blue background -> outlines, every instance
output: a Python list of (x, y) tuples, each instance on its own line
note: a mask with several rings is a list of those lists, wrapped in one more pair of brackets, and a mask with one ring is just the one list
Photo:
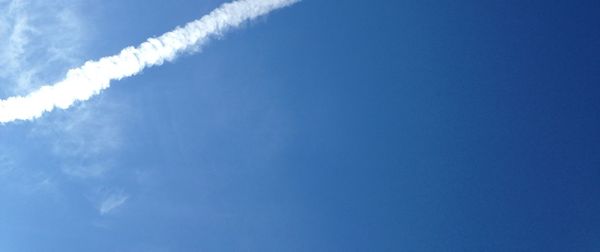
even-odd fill
[[(110, 157), (115, 167), (100, 184), (119, 186), (131, 196), (117, 213), (100, 217), (81, 191), (88, 182), (66, 178), (57, 171), (54, 178), (60, 181), (60, 201), (39, 196), (11, 196), (9, 189), (2, 189), (0, 208), (0, 247), (4, 251), (597, 251), (600, 247), (600, 42), (600, 1), (360, 1), (308, 0), (276, 12), (212, 42), (200, 52), (119, 82), (90, 102), (127, 104), (128, 109), (123, 119), (124, 146)], [(87, 3), (89, 19), (100, 33), (89, 42), (86, 58), (103, 57), (204, 15), (223, 1), (109, 1)], [(59, 162), (24, 136), (34, 122), (1, 126), (0, 139), (13, 143), (30, 166)], [(68, 110), (50, 116), (67, 116)]]

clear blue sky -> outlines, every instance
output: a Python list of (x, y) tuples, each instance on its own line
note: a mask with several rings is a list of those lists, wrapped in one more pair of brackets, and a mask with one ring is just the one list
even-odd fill
[[(388, 251), (598, 251), (600, 247), (600, 26), (599, 1), (368, 1), (305, 0), (294, 6), (275, 12), (208, 44), (200, 53), (185, 56), (163, 66), (145, 70), (143, 74), (117, 82), (103, 94), (67, 110), (53, 112), (36, 121), (0, 125), (0, 252), (58, 251)], [(18, 11), (8, 11), (12, 0), (0, 0), (0, 58), (1, 99), (60, 79), (68, 69), (88, 60), (110, 55), (204, 15), (225, 1), (159, 0), (63, 0), (48, 4), (24, 0)], [(25, 42), (9, 38), (20, 19), (38, 32), (24, 32)]]

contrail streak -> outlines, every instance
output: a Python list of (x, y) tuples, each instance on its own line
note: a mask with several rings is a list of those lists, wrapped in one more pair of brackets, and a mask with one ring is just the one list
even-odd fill
[(118, 80), (135, 75), (143, 70), (144, 68), (162, 64), (166, 61), (171, 61), (182, 53), (196, 48), (204, 43), (213, 36), (220, 35), (230, 29), (236, 27), (245, 22), (266, 14), (274, 10), (294, 4), (300, 0), (240, 0), (224, 4), (207, 15), (174, 30), (155, 38), (151, 38), (137, 47), (127, 47), (116, 55), (102, 58), (96, 61), (88, 61), (81, 67), (69, 70), (63, 80), (52, 85), (43, 86), (37, 90), (25, 96), (14, 96), (0, 101), (0, 124), (20, 120), (31, 120), (41, 117), (43, 113), (51, 111), (56, 108), (66, 109), (78, 101), (84, 101), (108, 88), (112, 80)]

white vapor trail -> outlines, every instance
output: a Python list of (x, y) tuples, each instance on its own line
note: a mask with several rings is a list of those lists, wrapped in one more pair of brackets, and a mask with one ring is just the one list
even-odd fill
[(127, 47), (116, 55), (102, 58), (96, 61), (88, 61), (81, 67), (69, 70), (63, 80), (52, 85), (43, 86), (37, 90), (25, 96), (14, 96), (0, 101), (0, 124), (20, 120), (31, 120), (41, 117), (43, 113), (51, 111), (55, 108), (66, 109), (78, 101), (84, 101), (108, 88), (112, 80), (118, 80), (135, 75), (143, 70), (144, 68), (162, 64), (166, 61), (171, 61), (182, 53), (196, 48), (204, 43), (213, 36), (220, 35), (230, 29), (238, 26), (245, 22), (266, 14), (274, 10), (294, 4), (300, 0), (240, 0), (224, 4), (205, 16), (155, 38), (151, 38), (137, 47)]

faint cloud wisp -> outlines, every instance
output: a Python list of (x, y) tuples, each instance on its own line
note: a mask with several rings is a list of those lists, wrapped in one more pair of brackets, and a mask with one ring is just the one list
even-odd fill
[(128, 195), (124, 193), (119, 191), (120, 192), (114, 192), (109, 194), (102, 199), (98, 207), (98, 212), (99, 210), (100, 215), (104, 215), (109, 214), (116, 210), (118, 208), (125, 204), (129, 197)]
[(80, 52), (80, 45), (85, 32), (78, 16), (72, 7), (75, 0), (40, 1), (26, 0), (0, 0), (0, 50), (0, 79), (3, 83), (2, 88), (3, 95), (11, 95), (24, 93), (40, 86), (43, 80), (55, 80), (63, 73), (65, 69), (78, 63), (77, 57)]
[[(11, 192), (18, 192), (24, 195), (30, 195), (34, 193), (52, 193), (60, 194), (61, 184), (75, 180), (84, 192), (91, 191), (99, 185), (106, 187), (108, 182), (102, 179), (115, 163), (113, 156), (119, 150), (121, 139), (119, 123), (123, 108), (119, 103), (110, 103), (100, 106), (92, 102), (73, 107), (69, 114), (58, 114), (25, 126), (30, 135), (17, 138), (22, 144), (6, 141), (0, 143), (0, 191)], [(0, 0), (0, 95), (17, 95), (30, 92), (45, 83), (56, 81), (70, 68), (81, 63), (83, 43), (89, 35), (77, 8), (81, 4), (81, 0), (54, 0), (50, 1), (30, 0)], [(47, 159), (43, 166), (28, 160), (32, 150), (26, 146), (33, 144), (45, 147), (39, 149), (48, 153), (39, 153)]]
[(203, 17), (155, 38), (151, 38), (137, 47), (127, 47), (118, 54), (100, 59), (96, 61), (89, 61), (78, 68), (70, 69), (63, 80), (51, 85), (45, 85), (27, 95), (21, 96), (13, 96), (0, 101), (0, 123), (6, 123), (21, 120), (32, 120), (41, 117), (44, 113), (52, 111), (57, 108), (66, 109), (79, 101), (86, 101), (109, 87), (112, 81), (134, 76), (146, 68), (161, 65), (167, 61), (171, 61), (183, 53), (193, 51), (213, 38), (218, 36), (249, 21), (269, 13), (274, 10), (294, 4), (300, 0), (240, 0), (224, 4)]

